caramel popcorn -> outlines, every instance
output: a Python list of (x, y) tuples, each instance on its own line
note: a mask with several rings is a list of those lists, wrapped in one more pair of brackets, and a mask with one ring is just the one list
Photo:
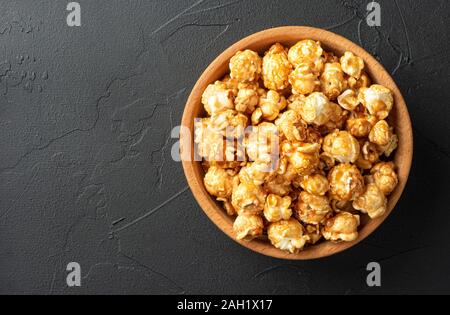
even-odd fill
[(233, 229), (236, 235), (236, 239), (240, 240), (249, 237), (255, 237), (259, 236), (263, 234), (264, 225), (263, 220), (259, 215), (252, 214), (248, 214), (244, 213), (237, 216), (235, 220), (233, 225)]
[(332, 113), (333, 109), (328, 98), (324, 94), (320, 92), (314, 92), (308, 96), (305, 100), (304, 104), (300, 112), (303, 119), (305, 121), (309, 124), (313, 124), (319, 126), (324, 124), (329, 121)]
[(386, 212), (387, 208), (387, 200), (385, 196), (378, 186), (373, 183), (369, 183), (366, 188), (366, 191), (360, 196), (356, 198), (353, 202), (353, 207), (358, 210), (369, 215), (371, 219), (377, 218), (381, 216)]
[(344, 73), (339, 63), (335, 62), (336, 63), (325, 63), (324, 70), (320, 78), (321, 88), (322, 92), (331, 100), (335, 100), (341, 93), (344, 89), (346, 87), (347, 83), (344, 77)]
[(201, 99), (206, 116), (195, 121), (194, 142), (197, 156), (202, 158), (205, 189), (224, 209), (228, 215), (235, 217), (233, 227), (236, 239), (268, 239), (274, 247), (293, 253), (321, 242), (353, 241), (357, 239), (361, 215), (364, 219), (380, 217), (387, 212), (388, 197), (399, 183), (394, 164), (389, 158), (397, 147), (398, 139), (388, 117), (394, 103), (393, 92), (381, 85), (372, 83), (361, 58), (348, 51), (341, 56), (323, 50), (319, 42), (305, 39), (288, 48), (276, 42), (263, 56), (252, 50), (239, 51), (229, 60), (230, 73), (206, 87)]
[(355, 114), (346, 121), (346, 130), (348, 131), (354, 136), (358, 138), (363, 138), (367, 137), (375, 124), (377, 119), (374, 116), (362, 114), (362, 115), (358, 113), (359, 114)]
[(276, 222), (282, 220), (287, 220), (291, 217), (292, 213), (291, 204), (292, 200), (289, 196), (281, 197), (277, 195), (273, 194), (269, 194), (266, 199), (264, 207), (264, 216), (268, 222)]
[(205, 175), (204, 180), (205, 187), (210, 194), (214, 196), (224, 198), (230, 198), (232, 193), (234, 185), (235, 187), (238, 183), (238, 179), (231, 171), (227, 170), (221, 168), (216, 166), (211, 166), (208, 170)]
[(292, 141), (298, 141), (305, 140), (306, 136), (306, 132), (307, 124), (302, 120), (300, 115), (296, 111), (292, 110), (287, 110), (279, 116), (275, 123), (279, 130), (281, 134), (285, 136), (287, 140)]
[(295, 219), (292, 218), (288, 220), (283, 220), (276, 222), (270, 224), (267, 231), (269, 240), (270, 240), (273, 246), (282, 250), (286, 250), (291, 253), (295, 253), (302, 249), (305, 245), (308, 239), (308, 238), (303, 235), (303, 228), (301, 224)]
[(360, 223), (360, 217), (347, 212), (340, 212), (333, 217), (327, 220), (323, 229), (322, 234), (325, 239), (332, 241), (347, 241), (347, 242), (356, 240), (358, 236), (358, 227)]
[(391, 91), (387, 88), (381, 85), (375, 84), (367, 88), (361, 88), (358, 97), (360, 101), (365, 107), (371, 115), (375, 115), (379, 120), (384, 119), (388, 116), (391, 109), (393, 105), (393, 96)]
[(319, 72), (322, 70), (323, 64), (323, 60), (322, 56), (323, 52), (320, 42), (318, 42), (307, 39), (300, 41), (290, 48), (288, 53), (288, 57), (290, 62), (294, 67), (298, 67), (302, 63), (310, 64), (314, 67), (314, 71)]
[(250, 50), (246, 50), (237, 52), (230, 60), (230, 65), (229, 63), (230, 71), (230, 77), (235, 79), (241, 82), (254, 82), (258, 80), (262, 70), (262, 61), (260, 57), (256, 52)]
[(224, 87), (217, 83), (215, 84), (211, 84), (207, 87), (202, 96), (202, 103), (207, 113), (211, 115), (219, 113), (227, 109), (234, 109), (233, 94), (232, 90), (224, 88)]
[(300, 63), (295, 69), (289, 76), (289, 82), (292, 87), (292, 94), (309, 94), (315, 91), (318, 86), (320, 85), (320, 81), (318, 80), (317, 73), (313, 70), (313, 65), (305, 63)]
[(235, 108), (237, 111), (249, 114), (253, 113), (255, 109), (259, 102), (259, 96), (258, 92), (253, 89), (249, 88), (238, 89), (237, 97), (235, 99)]
[(359, 57), (348, 51), (344, 53), (345, 54), (341, 57), (340, 61), (342, 69), (345, 73), (351, 77), (358, 79), (361, 77), (361, 73), (364, 68), (364, 61)]
[(379, 120), (374, 126), (369, 134), (369, 139), (371, 142), (381, 146), (384, 146), (388, 144), (391, 137), (392, 136), (390, 128), (388, 124), (385, 120)]
[(377, 164), (371, 169), (371, 173), (373, 177), (375, 183), (382, 192), (386, 195), (388, 195), (394, 190), (398, 183), (398, 178), (395, 172), (395, 166), (393, 162), (382, 162)]
[(332, 133), (327, 135), (324, 139), (323, 146), (323, 150), (335, 159), (340, 162), (345, 163), (352, 163), (356, 161), (360, 153), (360, 147), (358, 142), (349, 132), (345, 131), (339, 131), (337, 130)]
[(329, 202), (328, 197), (315, 195), (305, 191), (302, 191), (299, 196), (299, 200), (295, 208), (295, 214), (296, 218), (305, 223), (310, 224), (320, 224), (326, 217), (326, 216), (332, 212), (332, 209)]
[(287, 105), (287, 102), (285, 98), (276, 91), (269, 90), (266, 95), (261, 97), (259, 101), (259, 106), (261, 110), (262, 114), (262, 118), (266, 120), (271, 121), (275, 120), (282, 109), (283, 110)]
[(330, 185), (330, 190), (332, 198), (338, 200), (342, 201), (346, 201), (353, 200), (359, 196), (364, 192), (364, 180), (360, 172), (357, 167), (348, 163), (343, 163), (334, 167), (329, 173), (328, 178)]
[(266, 195), (264, 191), (260, 186), (249, 183), (241, 183), (232, 191), (231, 202), (232, 204), (238, 214), (247, 213), (257, 214), (261, 213), (264, 207), (265, 199)]
[(292, 69), (292, 66), (288, 59), (288, 56), (285, 49), (281, 44), (277, 43), (272, 46), (267, 52), (263, 58), (262, 74), (263, 76), (264, 85), (267, 89), (274, 90), (282, 90), (286, 89), (289, 85), (289, 75)]
[(355, 91), (351, 89), (347, 89), (341, 94), (337, 97), (338, 103), (341, 107), (347, 110), (351, 111), (355, 110), (359, 103), (358, 95)]
[(316, 174), (312, 175), (308, 175), (304, 176), (300, 184), (303, 189), (311, 194), (321, 196), (325, 195), (328, 192), (329, 188), (329, 184), (328, 179), (323, 175), (319, 174)]

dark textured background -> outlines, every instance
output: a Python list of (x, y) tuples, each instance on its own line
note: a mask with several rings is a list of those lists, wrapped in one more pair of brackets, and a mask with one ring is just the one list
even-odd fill
[[(379, 1), (382, 7), (382, 27), (369, 29), (364, 18), (367, 1), (328, 0), (258, 1), (241, 0), (167, 1), (81, 1), (81, 27), (67, 27), (67, 1), (0, 1), (0, 293), (161, 293), (165, 294), (240, 293), (268, 294), (275, 293), (450, 293), (450, 261), (449, 160), (450, 156), (449, 125), (449, 1)], [(175, 140), (170, 137), (171, 128), (179, 123), (187, 96), (200, 73), (223, 49), (244, 36), (266, 28), (281, 25), (309, 25), (330, 29), (358, 43), (376, 56), (394, 76), (408, 104), (415, 131), (415, 155), (409, 183), (396, 209), (379, 230), (357, 247), (330, 258), (305, 262), (289, 262), (261, 256), (239, 246), (217, 229), (206, 217), (196, 203), (187, 187), (180, 163), (172, 161), (170, 151)], [(68, 288), (65, 282), (67, 262), (80, 262), (83, 276), (81, 288)], [(371, 260), (382, 264), (382, 288), (366, 287), (366, 266)]]

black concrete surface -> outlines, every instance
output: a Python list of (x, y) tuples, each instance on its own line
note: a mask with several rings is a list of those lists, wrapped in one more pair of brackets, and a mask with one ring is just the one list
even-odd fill
[[(147, 1), (81, 1), (81, 27), (67, 27), (67, 1), (30, 1), (0, 1), (0, 294), (96, 294), (107, 293), (130, 294), (282, 294), (450, 293), (449, 122), (450, 77), (448, 53), (450, 49), (449, 21), (450, 3), (446, 1), (380, 0), (382, 14), (380, 27), (370, 28), (365, 21), (367, 1), (326, 0), (260, 1), (253, 0)], [(414, 126), (415, 146), (413, 167), (408, 185), (395, 211), (377, 231), (360, 245), (339, 255), (317, 261), (291, 262), (264, 257), (239, 246), (215, 227), (201, 211), (188, 189), (180, 163), (171, 160), (171, 128), (179, 124), (186, 99), (195, 81), (211, 60), (232, 43), (247, 35), (263, 29), (282, 25), (308, 25), (329, 29), (358, 43), (378, 58), (392, 74), (404, 94)], [(372, 261), (380, 262), (382, 269), (382, 287), (370, 289), (366, 284), (366, 265)], [(69, 288), (66, 283), (66, 265), (73, 260), (81, 265), (82, 287)]]

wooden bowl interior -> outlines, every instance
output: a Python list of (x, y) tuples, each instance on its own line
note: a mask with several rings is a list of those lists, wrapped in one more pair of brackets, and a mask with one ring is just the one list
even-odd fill
[[(399, 184), (389, 197), (388, 204), (388, 210), (384, 216), (370, 221), (365, 215), (361, 216), (361, 225), (358, 239), (352, 242), (339, 243), (325, 242), (306, 248), (297, 254), (290, 254), (275, 248), (265, 240), (237, 241), (234, 237), (232, 228), (233, 218), (227, 215), (223, 208), (209, 195), (204, 186), (203, 181), (204, 172), (200, 162), (182, 161), (187, 179), (195, 198), (209, 218), (224, 232), (240, 244), (259, 253), (277, 258), (303, 260), (324, 257), (340, 252), (355, 245), (374, 231), (386, 218), (391, 212), (398, 200), (405, 186), (409, 173), (412, 157), (412, 132), (410, 120), (406, 105), (398, 88), (386, 70), (369, 54), (363, 49), (352, 42), (334, 33), (314, 28), (297, 26), (290, 26), (272, 29), (257, 33), (245, 38), (231, 46), (215, 59), (204, 72), (195, 85), (187, 102), (182, 121), (182, 125), (187, 127), (192, 131), (194, 118), (206, 116), (201, 101), (201, 95), (208, 84), (220, 79), (229, 72), (228, 61), (238, 50), (251, 49), (263, 54), (273, 43), (279, 42), (286, 46), (292, 46), (299, 40), (308, 38), (320, 41), (324, 49), (336, 53), (339, 57), (346, 51), (351, 51), (365, 60), (366, 70), (373, 82), (381, 84), (391, 89), (394, 95), (395, 104), (390, 116), (391, 121), (399, 137), (399, 145), (395, 153), (394, 161), (398, 168)], [(182, 153), (185, 148), (190, 148), (192, 161), (194, 156), (193, 151), (194, 145), (192, 139), (182, 135), (180, 140)]]

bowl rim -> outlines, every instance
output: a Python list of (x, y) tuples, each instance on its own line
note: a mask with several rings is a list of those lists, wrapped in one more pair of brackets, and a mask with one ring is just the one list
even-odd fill
[(402, 123), (395, 125), (396, 132), (399, 136), (399, 144), (393, 160), (398, 168), (399, 183), (396, 188), (388, 198), (388, 209), (382, 217), (368, 221), (359, 231), (358, 237), (355, 241), (349, 242), (334, 243), (327, 241), (310, 247), (295, 254), (291, 254), (273, 247), (270, 243), (257, 240), (249, 241), (236, 239), (233, 232), (231, 219), (212, 197), (207, 193), (203, 183), (203, 178), (199, 173), (199, 162), (193, 160), (193, 138), (180, 132), (180, 150), (182, 154), (185, 149), (190, 147), (191, 160), (182, 160), (182, 164), (187, 181), (194, 197), (203, 211), (216, 226), (236, 242), (253, 251), (271, 257), (290, 260), (307, 260), (327, 257), (339, 253), (352, 247), (363, 240), (377, 229), (392, 212), (404, 190), (411, 168), (413, 153), (413, 135), (411, 122), (407, 107), (402, 95), (397, 85), (385, 68), (370, 54), (366, 50), (343, 36), (318, 28), (306, 26), (281, 26), (260, 31), (245, 37), (231, 45), (216, 57), (201, 74), (194, 86), (187, 100), (184, 110), (181, 123), (182, 127), (187, 127), (192, 133), (193, 127), (194, 113), (204, 89), (209, 84), (213, 82), (210, 78), (216, 76), (218, 80), (225, 73), (217, 74), (237, 51), (246, 49), (261, 43), (267, 47), (277, 42), (292, 42), (309, 38), (321, 42), (323, 46), (332, 51), (342, 51), (349, 50), (364, 60), (367, 71), (372, 79), (377, 78), (374, 82), (386, 86), (393, 92), (396, 121)]

